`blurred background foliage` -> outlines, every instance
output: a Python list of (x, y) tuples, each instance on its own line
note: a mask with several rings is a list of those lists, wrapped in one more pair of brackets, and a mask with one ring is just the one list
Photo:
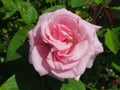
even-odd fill
[[(0, 0), (0, 90), (120, 90), (120, 0)], [(104, 53), (100, 54), (95, 60), (93, 67), (91, 69), (87, 69), (80, 79), (80, 81), (76, 81), (73, 79), (69, 79), (62, 82), (48, 76), (44, 76), (40, 77), (35, 71), (33, 67), (29, 64), (28, 59), (29, 46), (27, 36), (28, 38), (28, 36), (27, 32), (32, 29), (35, 25), (38, 19), (41, 14), (53, 11), (61, 8), (65, 8), (69, 10), (83, 18), (85, 20), (94, 24), (102, 26), (102, 29), (97, 32), (99, 39), (103, 44), (104, 49)]]

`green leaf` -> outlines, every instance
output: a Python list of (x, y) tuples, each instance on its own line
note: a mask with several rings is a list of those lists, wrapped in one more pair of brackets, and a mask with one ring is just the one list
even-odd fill
[(46, 3), (51, 3), (57, 1), (55, 0), (46, 0)]
[(16, 6), (14, 2), (12, 1), (14, 0), (1, 0), (4, 6), (4, 11), (6, 15), (4, 16), (3, 20), (4, 20), (12, 16), (16, 11)]
[(97, 31), (97, 36), (103, 36), (106, 31), (106, 28), (104, 28), (102, 29)]
[(77, 81), (74, 79), (68, 79), (68, 81), (62, 85), (62, 86), (60, 90), (86, 90), (85, 86), (81, 81)]
[(114, 62), (112, 62), (111, 65), (111, 67), (115, 69), (116, 71), (120, 72), (120, 66)]
[(84, 5), (88, 0), (71, 0), (70, 2), (72, 7), (74, 8), (79, 7)]
[(0, 90), (19, 90), (16, 82), (15, 75), (11, 76), (0, 88)]
[(48, 8), (45, 10), (43, 10), (43, 13), (46, 13), (54, 11), (58, 9), (65, 8), (65, 5), (57, 5), (53, 6), (49, 8)]
[(35, 22), (38, 17), (38, 12), (37, 11), (30, 3), (22, 1), (20, 1), (15, 4), (17, 4), (17, 8), (21, 15), (24, 23), (29, 24), (33, 23), (34, 22)]
[[(16, 60), (14, 59), (18, 59), (22, 57), (19, 53), (18, 50), (25, 42), (25, 40), (28, 35), (28, 31), (33, 28), (33, 25), (29, 25), (25, 27), (18, 31), (14, 36), (10, 42), (9, 46), (8, 44), (7, 55), (7, 61), (5, 62)], [(21, 49), (21, 52), (23, 53), (26, 51), (23, 49)], [(27, 45), (27, 47), (28, 47), (28, 46)]]
[(93, 0), (93, 3), (98, 4), (100, 4), (104, 1), (102, 0)]
[(105, 44), (115, 55), (118, 51), (120, 46), (120, 42), (118, 37), (119, 33), (118, 31), (114, 30), (112, 30), (108, 29), (105, 35)]

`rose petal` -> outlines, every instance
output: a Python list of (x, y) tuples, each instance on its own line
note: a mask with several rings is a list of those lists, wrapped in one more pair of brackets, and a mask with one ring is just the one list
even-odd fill
[(63, 80), (67, 78), (74, 78), (78, 81), (80, 77), (84, 72), (86, 68), (90, 68), (91, 67), (96, 56), (97, 55), (102, 52), (103, 52), (103, 48), (101, 43), (99, 41), (96, 34), (96, 31), (102, 27), (98, 26), (89, 23), (83, 20), (83, 19), (71, 12), (66, 10), (67, 9), (60, 9), (53, 12), (47, 13), (40, 16), (39, 20), (37, 23), (37, 24), (33, 30), (29, 32), (30, 53), (29, 55), (30, 63), (34, 66), (36, 70), (40, 75), (44, 75), (47, 74), (52, 76), (58, 79)]
[[(94, 48), (93, 51), (94, 49), (94, 52), (91, 56), (91, 57), (87, 66), (89, 68), (91, 68), (93, 64), (93, 62), (95, 58), (99, 53), (103, 52), (103, 48), (101, 43), (99, 41), (97, 37), (98, 36), (95, 36), (95, 40), (94, 44), (91, 44), (95, 46), (91, 48)], [(92, 50), (91, 49), (91, 51), (92, 51)]]
[(83, 41), (75, 45), (73, 49), (70, 54), (71, 54), (71, 55), (70, 59), (73, 60), (79, 60), (81, 57), (82, 59), (82, 57), (87, 51), (88, 46), (88, 42), (86, 41), (87, 40)]
[[(53, 52), (49, 53), (48, 58), (47, 56), (47, 61), (49, 65), (51, 68), (52, 71), (53, 69), (57, 71), (60, 70), (62, 71), (67, 70), (72, 68), (77, 64), (79, 63), (76, 61), (72, 61), (72, 60), (66, 63), (67, 64), (62, 63), (62, 61), (57, 60), (53, 54), (51, 53)], [(64, 58), (64, 60), (65, 60), (65, 59)], [(63, 62), (64, 62), (64, 61), (63, 60)]]
[(60, 72), (62, 71), (57, 71), (51, 70), (51, 73), (55, 76), (60, 79), (64, 79), (63, 80), (67, 78), (72, 78), (77, 77), (77, 76), (74, 71), (74, 70), (71, 69), (71, 70), (64, 71)]
[(76, 64), (78, 65), (74, 68), (74, 72), (79, 76), (83, 74), (89, 62), (91, 55), (92, 54), (88, 53), (82, 57), (80, 61), (79, 59), (79, 64)]
[(41, 27), (41, 34), (44, 41), (45, 42), (50, 44), (53, 45), (54, 49), (60, 50), (64, 50), (70, 48), (72, 45), (72, 43), (70, 43), (66, 45), (66, 43), (64, 42), (59, 41), (53, 38), (50, 32), (49, 28), (45, 28), (48, 26), (45, 26), (46, 24), (45, 25)]
[(35, 68), (37, 72), (39, 72), (40, 75), (44, 75), (49, 73), (49, 66), (46, 61), (47, 53), (48, 55), (49, 49), (48, 48), (42, 45), (34, 47), (31, 53), (30, 57), (32, 61), (31, 62)]
[(31, 52), (34, 46), (34, 41), (33, 30), (29, 31), (28, 35), (29, 33), (29, 40), (30, 48), (30, 52)]

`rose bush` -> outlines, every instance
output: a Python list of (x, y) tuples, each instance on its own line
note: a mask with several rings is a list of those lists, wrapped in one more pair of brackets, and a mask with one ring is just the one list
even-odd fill
[(84, 20), (78, 16), (69, 11), (65, 9), (60, 9), (55, 11), (41, 15), (34, 29), (29, 31), (29, 39), (30, 47), (29, 60), (32, 65), (33, 63), (33, 65), (35, 69), (41, 76), (46, 74), (54, 77), (58, 79), (63, 80), (67, 78), (74, 78), (77, 80), (79, 80), (80, 76), (82, 75), (86, 68), (90, 68), (91, 67), (96, 56), (97, 55), (102, 52), (103, 52), (103, 48), (101, 43), (99, 41), (96, 34), (96, 31), (102, 27), (98, 26), (89, 23)]

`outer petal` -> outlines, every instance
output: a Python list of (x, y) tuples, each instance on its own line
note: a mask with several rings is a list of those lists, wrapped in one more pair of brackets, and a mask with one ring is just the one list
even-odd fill
[(29, 51), (31, 52), (34, 46), (34, 41), (33, 30), (32, 30), (28, 32), (29, 36), (29, 38), (30, 50)]
[[(87, 66), (89, 68), (91, 68), (93, 64), (93, 62), (96, 56), (102, 52), (103, 52), (103, 49), (101, 41), (100, 43), (99, 41), (96, 35), (95, 35), (94, 39), (95, 37), (95, 39), (93, 44), (91, 45), (94, 51), (94, 54), (93, 52)], [(91, 49), (91, 51), (92, 51), (92, 50)]]
[(75, 77), (77, 81), (84, 72), (90, 59), (91, 55), (88, 53), (86, 53), (79, 61), (79, 62), (75, 68), (74, 69), (75, 74), (76, 72), (76, 77)]
[(94, 38), (96, 34), (96, 31), (100, 29), (101, 27), (102, 26), (97, 26), (87, 22), (88, 21), (86, 21), (82, 19), (80, 19), (79, 22), (79, 29), (80, 27), (79, 31), (81, 39), (79, 40), (84, 40), (85, 39), (90, 40), (94, 40), (96, 38)]
[(58, 71), (60, 70), (51, 70), (51, 75), (55, 76), (59, 79), (62, 79), (63, 80), (67, 78), (76, 78), (74, 79), (79, 80), (80, 77), (84, 72), (89, 61), (91, 55), (89, 54), (87, 55), (86, 55), (81, 59), (80, 59), (78, 64), (73, 68), (69, 70), (65, 70), (61, 71), (62, 70)]
[(57, 71), (51, 70), (51, 75), (56, 76), (58, 79), (62, 79), (63, 80), (67, 78), (73, 78), (77, 77), (77, 76), (73, 69), (70, 70), (66, 71), (58, 72), (60, 71)]
[(87, 52), (91, 53), (89, 61), (87, 66), (85, 67), (91, 68), (91, 67), (93, 64), (93, 62), (95, 58), (99, 53), (103, 52), (103, 48), (101, 43), (99, 41), (96, 34), (96, 31), (102, 27), (98, 26), (97, 26), (89, 23), (83, 20), (81, 20), (79, 24), (79, 25), (81, 29), (80, 28), (80, 33), (83, 33), (80, 35), (85, 35), (80, 37), (82, 37), (81, 41), (82, 40), (86, 39), (88, 42), (89, 47), (87, 51)]
[(30, 56), (31, 60), (31, 62), (36, 70), (40, 75), (44, 75), (49, 73), (49, 66), (46, 61), (47, 60), (45, 60), (47, 55), (49, 51), (50, 50), (46, 47), (42, 45), (38, 46), (35, 46), (32, 51)]
[(51, 14), (52, 13), (48, 13), (44, 14), (40, 16), (38, 21), (34, 29), (33, 30), (34, 35), (35, 37), (38, 31), (40, 32), (40, 28), (44, 22), (46, 22)]

